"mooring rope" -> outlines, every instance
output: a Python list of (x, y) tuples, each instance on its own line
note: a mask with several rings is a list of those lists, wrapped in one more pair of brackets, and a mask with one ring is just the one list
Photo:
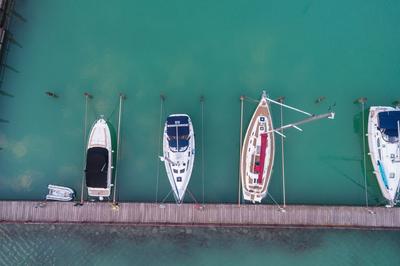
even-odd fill
[[(170, 190), (167, 195), (166, 195), (162, 201), (163, 204), (167, 198), (168, 198), (172, 191), (173, 190)], [(156, 203), (157, 203), (157, 202), (156, 201)]]
[(117, 143), (116, 160), (116, 164), (114, 180), (113, 199), (113, 206), (115, 209), (117, 204), (116, 202), (117, 182), (118, 171), (119, 165), (118, 166), (119, 162), (120, 144), (120, 139), (121, 125), (122, 107), (122, 103), (125, 98), (125, 97), (121, 92), (119, 99), (119, 112), (118, 119), (117, 138)]
[[(164, 104), (165, 96), (161, 94), (160, 97), (160, 108), (159, 127), (159, 134), (160, 134), (158, 138), (157, 157), (157, 166), (156, 185), (156, 204), (158, 201), (158, 197), (159, 183), (160, 167), (160, 163), (158, 159), (161, 147), (162, 131), (162, 124)], [(169, 192), (167, 196), (170, 194)]]
[(106, 121), (109, 121), (110, 119), (114, 114), (117, 109), (117, 107), (118, 107), (120, 103), (120, 99), (118, 99), (118, 100), (114, 106), (114, 107), (110, 114), (108, 114), (110, 115), (106, 117)]
[(364, 106), (365, 102), (363, 101), (361, 101), (362, 115), (362, 130), (363, 154), (363, 163), (364, 177), (365, 195), (366, 207), (369, 208), (368, 195), (367, 181), (366, 168), (366, 154), (365, 135), (365, 130), (364, 111)]
[(267, 194), (271, 199), (275, 205), (277, 205), (280, 211), (285, 211), (285, 209), (280, 206), (277, 202), (268, 191)]
[[(281, 155), (282, 173), (282, 181), (283, 199), (283, 208), (287, 207), (286, 206), (286, 200), (285, 181), (285, 170), (284, 151), (284, 142), (283, 129), (281, 129), (281, 133), (282, 133), (281, 138)], [(280, 109), (280, 116), (281, 128), (283, 127), (283, 107), (281, 104)], [(284, 100), (284, 97), (280, 97), (279, 100), (282, 104)]]
[(187, 191), (192, 199), (197, 205), (198, 203), (196, 199), (189, 189), (187, 189)]
[(253, 98), (246, 96), (240, 96), (245, 98), (244, 99), (245, 101), (258, 104), (260, 101)]
[[(87, 121), (88, 103), (88, 99), (92, 97), (89, 93), (85, 92), (84, 94), (85, 98), (85, 112), (84, 123), (84, 127), (83, 150), (83, 171), (85, 170), (86, 160), (86, 150), (87, 132)], [(82, 206), (84, 199), (83, 201), (84, 191), (84, 187), (85, 175), (83, 172), (81, 186), (81, 192), (80, 203)]]
[(245, 96), (240, 96), (240, 132), (239, 151), (239, 163), (238, 186), (238, 203), (239, 207), (241, 203), (241, 171), (240, 173), (241, 167), (242, 148), (243, 136), (243, 113)]
[(202, 203), (204, 206), (205, 202), (205, 162), (204, 160), (205, 156), (205, 152), (204, 145), (205, 147), (204, 132), (204, 97), (202, 96), (200, 97), (201, 107), (201, 129), (202, 147), (201, 149), (202, 153), (201, 161), (202, 163)]

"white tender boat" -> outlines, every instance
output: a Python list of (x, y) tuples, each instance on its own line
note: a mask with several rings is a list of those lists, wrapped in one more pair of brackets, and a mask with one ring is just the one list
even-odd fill
[(240, 166), (243, 199), (254, 203), (259, 202), (266, 196), (268, 184), (271, 176), (274, 159), (275, 149), (272, 119), (266, 93), (264, 90), (260, 101), (252, 117), (245, 136), (242, 148)]
[(69, 201), (73, 200), (74, 196), (74, 191), (70, 188), (61, 186), (53, 185), (49, 184), (48, 187), (49, 191), (47, 196), (46, 194), (46, 200), (63, 201)]
[(85, 174), (86, 178), (86, 185), (88, 189), (88, 196), (102, 200), (106, 197), (110, 197), (112, 184), (111, 185), (112, 173), (112, 146), (110, 129), (106, 121), (102, 117), (95, 122), (95, 123), (91, 130), (90, 136), (88, 141), (87, 150)]
[(368, 124), (368, 140), (371, 159), (380, 189), (384, 198), (388, 200), (388, 207), (392, 207), (397, 203), (399, 195), (400, 169), (400, 110), (392, 107), (379, 106), (375, 106), (370, 108)]
[(193, 127), (190, 117), (185, 114), (174, 114), (167, 117), (165, 124), (163, 138), (163, 157), (159, 157), (165, 164), (166, 171), (173, 191), (176, 202), (179, 204), (183, 201), (188, 184), (190, 180), (194, 163), (195, 147), (195, 141)]

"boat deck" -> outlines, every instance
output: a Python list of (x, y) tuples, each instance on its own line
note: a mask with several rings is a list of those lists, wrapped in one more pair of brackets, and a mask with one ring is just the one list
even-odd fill
[(82, 206), (74, 206), (74, 202), (48, 202), (44, 203), (33, 201), (0, 201), (0, 222), (5, 223), (95, 223), (118, 224), (147, 225), (196, 226), (240, 226), (257, 227), (261, 226), (274, 227), (315, 227), (340, 228), (400, 229), (400, 208), (390, 208), (378, 207), (370, 208), (375, 214), (371, 214), (365, 207), (335, 206), (291, 205), (286, 207), (286, 212), (281, 212), (275, 205), (248, 205), (220, 204), (206, 204), (201, 210), (197, 204), (184, 204), (180, 205), (172, 204), (138, 203), (119, 203), (119, 210), (113, 210), (110, 203), (87, 202)]

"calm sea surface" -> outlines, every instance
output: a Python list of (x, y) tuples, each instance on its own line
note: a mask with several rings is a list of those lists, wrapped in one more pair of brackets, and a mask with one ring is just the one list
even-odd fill
[[(10, 44), (6, 63), (12, 68), (5, 71), (1, 89), (14, 97), (0, 96), (0, 118), (9, 122), (0, 125), (0, 199), (44, 199), (48, 183), (70, 186), (79, 192), (83, 169), (85, 92), (93, 94), (88, 106), (88, 126), (102, 114), (117, 129), (119, 92), (127, 95), (122, 114), (121, 157), (118, 167), (118, 198), (122, 201), (154, 202), (156, 198), (157, 168), (160, 167), (158, 200), (162, 199), (170, 190), (164, 168), (156, 158), (159, 153), (160, 93), (166, 95), (162, 123), (169, 113), (188, 113), (192, 118), (196, 134), (197, 156), (189, 188), (200, 202), (204, 198), (205, 202), (237, 202), (240, 117), (240, 95), (258, 99), (264, 88), (272, 99), (284, 95), (287, 103), (314, 113), (323, 113), (333, 106), (337, 119), (319, 121), (303, 126), (304, 132), (288, 129), (285, 143), (286, 185), (287, 203), (364, 205), (364, 183), (362, 157), (361, 107), (353, 102), (357, 97), (368, 97), (368, 105), (389, 105), (400, 98), (400, 1), (327, 1), (119, 1), (87, 0), (83, 1), (19, 0), (15, 10), (25, 18), (26, 23), (14, 17), (10, 30), (17, 44)], [(38, 262), (61, 263), (80, 255), (78, 262), (105, 263), (113, 258), (129, 261), (136, 257), (139, 264), (153, 264), (160, 260), (173, 265), (177, 253), (183, 264), (192, 263), (195, 257), (197, 264), (240, 262), (254, 264), (270, 261), (285, 264), (303, 259), (307, 264), (388, 264), (399, 257), (398, 232), (271, 230), (252, 231), (250, 235), (227, 231), (193, 230), (194, 238), (177, 230), (170, 233), (154, 234), (140, 242), (141, 229), (109, 227), (56, 226), (49, 231), (45, 226), (5, 225), (0, 228), (10, 237), (2, 237), (2, 261), (7, 264)], [(269, 191), (278, 202), (282, 202), (281, 155), (278, 137), (274, 172)], [(367, 179), (370, 204), (379, 205), (383, 203), (369, 161), (367, 165)], [(248, 123), (256, 104), (245, 101), (244, 124)], [(284, 109), (284, 121), (291, 122), (303, 118), (300, 114)], [(201, 125), (202, 117), (200, 96), (204, 96), (204, 137)], [(274, 123), (278, 126), (280, 108), (273, 105)], [(46, 96), (44, 91), (52, 91), (60, 96), (56, 99)], [(17, 254), (7, 262), (5, 255), (8, 251)], [(205, 157), (203, 181), (201, 156)], [(325, 96), (325, 101), (315, 103), (316, 98)], [(42, 256), (49, 243), (53, 246)], [(62, 247), (67, 236), (66, 249)]]
[(400, 242), (400, 232), (392, 231), (303, 230), (287, 229), (283, 230), (271, 229), (241, 229), (189, 228), (183, 229), (159, 227), (135, 227), (90, 225), (0, 225), (0, 264), (13, 265), (300, 265), (398, 265)]

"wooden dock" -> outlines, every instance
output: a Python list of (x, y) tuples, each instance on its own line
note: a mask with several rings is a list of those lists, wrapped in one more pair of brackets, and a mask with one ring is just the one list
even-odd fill
[(184, 204), (179, 206), (174, 204), (132, 203), (119, 203), (119, 210), (113, 210), (110, 203), (87, 202), (82, 206), (76, 206), (71, 202), (59, 202), (11, 201), (0, 201), (0, 222), (5, 223), (95, 223), (118, 224), (147, 225), (197, 226), (273, 227), (312, 227), (343, 228), (400, 229), (400, 208), (388, 208), (380, 207), (370, 208), (374, 213), (370, 213), (365, 207), (292, 205), (286, 207), (286, 212), (281, 212), (275, 205), (248, 205), (220, 204), (207, 204), (202, 208), (195, 204)]

